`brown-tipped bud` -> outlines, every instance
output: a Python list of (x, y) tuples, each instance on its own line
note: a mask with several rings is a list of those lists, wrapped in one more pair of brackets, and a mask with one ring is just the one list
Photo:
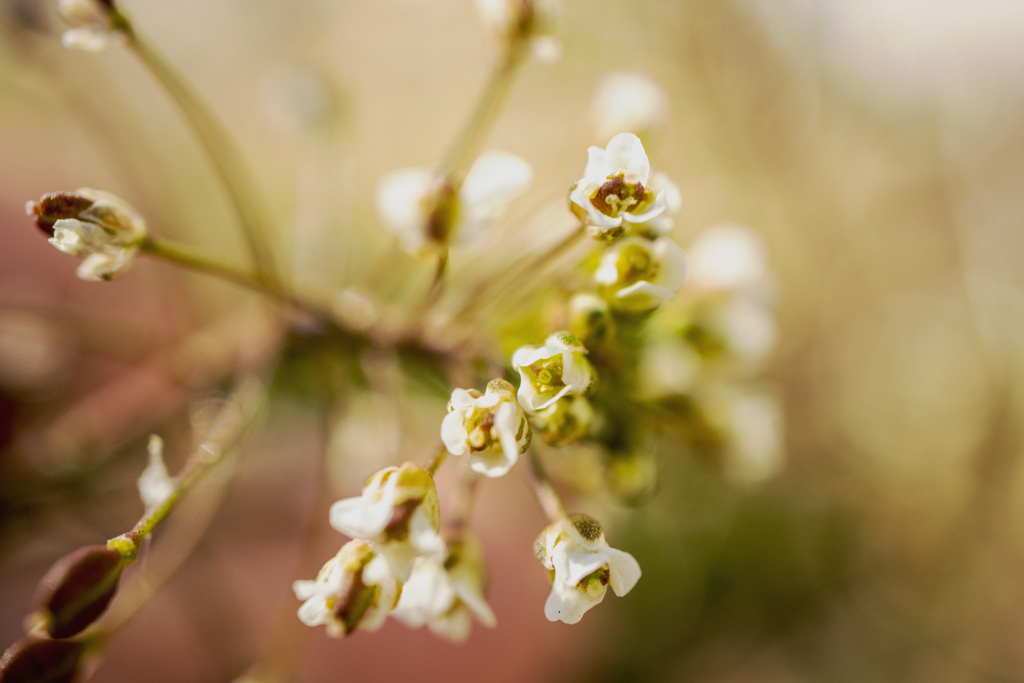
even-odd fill
[(124, 564), (121, 554), (102, 545), (89, 545), (81, 548), (59, 559), (49, 570), (40, 582), (36, 593), (36, 603), (44, 619), (45, 630), (52, 638), (66, 638), (76, 635), (95, 621), (106, 609), (116, 593)]
[(0, 661), (0, 683), (72, 683), (77, 678), (82, 660), (87, 648), (85, 643), (72, 640), (55, 640), (45, 639), (34, 636), (26, 636), (7, 649)]
[(84, 211), (93, 205), (94, 199), (79, 194), (68, 192), (56, 192), (43, 195), (38, 203), (31, 201), (26, 204), (26, 213), (31, 216), (35, 216), (37, 227), (48, 235), (53, 236), (55, 222), (62, 219), (75, 219)]

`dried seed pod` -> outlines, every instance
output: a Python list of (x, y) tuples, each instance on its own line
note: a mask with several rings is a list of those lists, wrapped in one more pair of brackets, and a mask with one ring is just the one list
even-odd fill
[(58, 560), (49, 570), (39, 583), (36, 596), (36, 603), (45, 620), (44, 624), (46, 632), (53, 638), (67, 638), (75, 635), (90, 625), (104, 612), (117, 591), (120, 576), (124, 566), (121, 554), (102, 545), (91, 545), (82, 547)]
[(72, 640), (53, 640), (30, 636), (26, 636), (7, 649), (0, 661), (0, 683), (72, 683), (77, 678), (82, 660), (87, 648), (86, 643)]

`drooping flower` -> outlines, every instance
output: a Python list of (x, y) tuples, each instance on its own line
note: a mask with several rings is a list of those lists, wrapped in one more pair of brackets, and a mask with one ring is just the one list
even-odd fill
[(589, 158), (584, 177), (576, 182), (570, 190), (569, 199), (574, 212), (590, 226), (593, 236), (613, 240), (624, 232), (623, 221), (631, 223), (646, 223), (665, 211), (665, 194), (656, 188), (647, 187), (650, 175), (650, 164), (640, 139), (632, 133), (622, 133), (612, 138), (606, 149), (589, 147)]
[(440, 523), (438, 495), (431, 475), (417, 463), (408, 462), (399, 467), (387, 467), (371, 475), (366, 482), (360, 496), (340, 500), (332, 505), (329, 515), (330, 523), (336, 530), (353, 538), (372, 541), (377, 552), (391, 563), (396, 574), (403, 580), (408, 577), (415, 559), (422, 555), (443, 556), (445, 547), (439, 533)]
[(668, 98), (663, 88), (643, 73), (629, 70), (616, 70), (607, 74), (600, 83), (591, 102), (590, 116), (598, 138), (603, 140), (622, 132), (629, 132), (643, 138), (664, 126), (669, 116), (670, 108)]
[(554, 37), (557, 28), (560, 5), (559, 0), (475, 0), (484, 24), (509, 50), (520, 41), (526, 41), (535, 59), (545, 63), (552, 63), (560, 58), (562, 50), (560, 42)]
[(478, 544), (473, 537), (467, 536), (452, 546), (445, 561), (432, 558), (420, 558), (416, 564), (393, 614), (410, 627), (419, 628), (425, 625), (434, 633), (453, 641), (463, 641), (469, 636), (472, 615), (487, 628), (497, 625), (494, 614), (484, 597), (485, 574), (482, 555)]
[(53, 193), (45, 195), (39, 201), (26, 203), (26, 214), (35, 217), (37, 226), (52, 237), (48, 241), (60, 251), (84, 259), (77, 272), (80, 279), (93, 281), (113, 279), (123, 274), (130, 266), (146, 233), (145, 221), (126, 202), (112, 194), (87, 188), (81, 188), (71, 193)]
[(537, 557), (549, 571), (552, 579), (552, 589), (545, 606), (545, 616), (551, 621), (561, 621), (568, 624), (577, 623), (588, 610), (602, 601), (609, 585), (617, 596), (624, 596), (634, 587), (641, 575), (639, 564), (630, 554), (610, 547), (607, 543), (600, 522), (587, 515), (579, 514), (552, 524), (545, 528), (534, 545)]
[(448, 406), (449, 414), (445, 416), (441, 428), (441, 438), (449, 452), (457, 456), (470, 453), (470, 467), (476, 472), (489, 477), (503, 476), (517, 462), (519, 455), (526, 452), (532, 438), (531, 428), (522, 408), (516, 400), (514, 387), (505, 380), (495, 379), (490, 382), (483, 394), (476, 390), (454, 389)]
[(354, 540), (344, 545), (337, 555), (325, 564), (314, 581), (302, 580), (294, 582), (293, 589), (297, 598), (304, 601), (298, 612), (299, 619), (308, 626), (325, 625), (329, 636), (341, 637), (357, 630), (374, 631), (380, 628), (387, 616), (396, 606), (402, 591), (402, 580), (396, 576), (390, 563), (374, 549), (373, 545), (363, 540)]
[(520, 402), (527, 411), (533, 412), (543, 410), (566, 395), (582, 395), (590, 391), (596, 380), (596, 373), (586, 356), (587, 350), (572, 333), (559, 332), (549, 336), (543, 347), (523, 346), (516, 350), (512, 358), (512, 364), (518, 370), (521, 380), (518, 396)]
[(603, 255), (599, 267), (595, 274), (599, 294), (605, 298), (613, 308), (626, 312), (639, 313), (652, 310), (671, 298), (683, 287), (687, 271), (687, 260), (685, 252), (669, 238), (661, 237), (653, 241), (639, 237), (629, 236), (615, 243)]
[(62, 44), (68, 49), (77, 49), (89, 52), (101, 52), (122, 36), (112, 27), (111, 18), (113, 3), (109, 0), (58, 0), (58, 13), (73, 27), (62, 34)]
[(384, 227), (397, 236), (406, 251), (417, 254), (450, 244), (470, 240), (493, 225), (507, 203), (525, 191), (532, 181), (532, 169), (526, 161), (513, 154), (491, 150), (480, 155), (457, 191), (443, 178), (428, 168), (409, 168), (393, 171), (382, 178), (377, 187), (376, 205)]

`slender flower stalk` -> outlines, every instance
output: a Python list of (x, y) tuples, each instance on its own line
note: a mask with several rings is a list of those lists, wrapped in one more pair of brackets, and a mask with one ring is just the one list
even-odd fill
[(270, 222), (266, 208), (262, 204), (260, 191), (243, 157), (216, 116), (158, 50), (136, 31), (128, 19), (116, 10), (111, 10), (112, 25), (127, 38), (127, 45), (164, 89), (181, 111), (211, 160), (241, 224), (256, 271), (257, 279), (267, 284), (278, 284), (272, 249), (269, 239)]
[[(176, 486), (161, 504), (146, 512), (131, 531), (108, 541), (108, 547), (121, 553), (128, 565), (136, 561), (140, 547), (153, 530), (165, 520), (192, 488), (222, 459), (225, 452), (233, 449), (240, 443), (263, 403), (264, 389), (259, 380), (251, 379), (243, 382), (219, 414), (213, 429), (215, 436), (203, 442), (188, 459), (176, 481)], [(233, 404), (241, 405), (245, 418), (240, 418)]]
[(529, 453), (532, 471), (535, 481), (535, 494), (545, 514), (552, 523), (568, 519), (568, 515), (561, 499), (554, 487), (535, 450), (531, 449)]
[(451, 147), (441, 166), (442, 173), (458, 185), (474, 159), (478, 156), (487, 134), (497, 119), (504, 107), (515, 81), (515, 77), (524, 62), (527, 53), (522, 44), (518, 42), (504, 52), (492, 72), (467, 122)]

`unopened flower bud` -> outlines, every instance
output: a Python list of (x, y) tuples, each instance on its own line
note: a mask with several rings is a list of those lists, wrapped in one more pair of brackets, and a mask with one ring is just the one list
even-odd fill
[(600, 265), (595, 274), (599, 294), (608, 301), (612, 308), (626, 313), (641, 313), (653, 310), (671, 298), (681, 289), (686, 277), (687, 261), (685, 253), (674, 241), (663, 237), (653, 241), (638, 237), (626, 237), (610, 247), (602, 257)]
[(527, 43), (536, 60), (546, 63), (557, 61), (561, 55), (561, 45), (555, 37), (560, 9), (560, 0), (477, 0), (477, 7), (487, 28), (493, 32), (496, 38), (505, 44), (506, 49), (512, 49), (520, 43)]
[(115, 29), (111, 20), (111, 13), (115, 11), (113, 0), (58, 0), (58, 12), (73, 28), (65, 31), (62, 37), (62, 44), (69, 49), (78, 49), (89, 52), (101, 52), (121, 36)]
[(83, 259), (77, 274), (83, 280), (110, 280), (124, 273), (131, 264), (146, 233), (145, 221), (126, 202), (112, 194), (87, 188), (81, 188), (74, 192), (45, 194), (39, 201), (26, 203), (26, 214), (35, 217), (37, 226), (52, 236), (48, 242), (61, 251)]
[(451, 547), (447, 559), (420, 558), (403, 590), (401, 598), (393, 614), (411, 628), (419, 628), (425, 625), (434, 633), (453, 641), (464, 641), (469, 635), (472, 615), (485, 626), (494, 627), (496, 623), (494, 614), (484, 597), (485, 574), (482, 554), (478, 543), (471, 535), (467, 535)]
[(325, 564), (314, 581), (296, 581), (292, 586), (297, 598), (304, 601), (298, 612), (299, 619), (308, 626), (325, 625), (329, 636), (340, 637), (350, 634), (358, 628), (367, 631), (374, 631), (382, 626), (387, 616), (395, 607), (402, 591), (402, 581), (396, 576), (390, 563), (375, 551), (373, 545), (363, 540), (353, 540), (342, 547), (338, 554)]
[(587, 397), (567, 395), (546, 407), (530, 415), (531, 424), (544, 442), (552, 446), (563, 446), (577, 442), (587, 435), (594, 418), (594, 412)]
[(408, 577), (415, 559), (420, 555), (443, 556), (445, 547), (439, 535), (440, 521), (437, 491), (431, 475), (417, 463), (408, 462), (400, 467), (388, 467), (373, 474), (364, 485), (362, 495), (336, 502), (330, 509), (330, 523), (337, 530), (351, 537), (373, 541), (376, 551), (391, 563), (396, 574), (403, 580)]
[(575, 335), (567, 332), (559, 332), (550, 336), (542, 347), (525, 346), (517, 349), (512, 358), (512, 364), (518, 370), (521, 380), (518, 396), (520, 402), (527, 411), (534, 412), (545, 408), (567, 395), (583, 395), (591, 390), (596, 380), (596, 372), (586, 357), (587, 350)]
[(591, 146), (588, 151), (589, 157), (584, 177), (575, 184), (570, 193), (570, 201), (585, 212), (585, 222), (589, 225), (592, 236), (607, 240), (613, 239), (624, 232), (623, 223), (646, 223), (665, 211), (665, 194), (656, 188), (647, 187), (650, 175), (650, 163), (639, 138), (631, 133), (622, 133), (612, 138), (606, 149)]
[(66, 638), (76, 635), (90, 625), (103, 614), (116, 593), (124, 564), (121, 554), (102, 545), (89, 545), (81, 548), (61, 558), (47, 571), (38, 586), (35, 602), (43, 618), (45, 631), (53, 638)]
[(514, 387), (505, 380), (495, 379), (490, 382), (484, 394), (476, 390), (454, 389), (448, 406), (449, 414), (444, 418), (441, 428), (441, 438), (449, 452), (456, 456), (470, 453), (470, 466), (474, 471), (489, 477), (503, 476), (517, 462), (519, 455), (526, 452), (532, 439), (532, 430), (522, 408), (516, 400)]
[(580, 294), (573, 297), (569, 303), (569, 317), (571, 330), (586, 346), (592, 346), (610, 340), (614, 333), (614, 322), (611, 315), (608, 303), (603, 299), (591, 294)]
[(73, 640), (52, 640), (29, 635), (19, 640), (6, 650), (0, 660), (0, 683), (71, 683), (76, 680), (84, 656), (89, 648), (85, 642)]
[(551, 621), (561, 621), (568, 624), (577, 623), (586, 611), (602, 601), (609, 584), (617, 596), (627, 595), (642, 575), (639, 565), (631, 555), (608, 546), (600, 523), (589, 515), (577, 514), (568, 519), (556, 522), (545, 528), (535, 543), (535, 551), (538, 558), (551, 573), (552, 589), (545, 606), (545, 616)]

